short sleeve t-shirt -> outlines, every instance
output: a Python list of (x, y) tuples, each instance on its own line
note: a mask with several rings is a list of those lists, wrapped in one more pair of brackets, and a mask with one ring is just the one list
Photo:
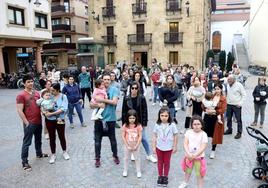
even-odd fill
[(142, 127), (143, 126), (139, 125), (137, 127), (129, 125), (131, 126), (127, 127), (126, 127), (125, 123), (122, 128), (123, 133), (124, 132), (126, 139), (127, 143), (131, 146), (129, 147), (133, 147), (137, 144), (138, 140), (138, 134), (141, 130), (142, 132)]
[(169, 124), (156, 124), (153, 131), (156, 135), (157, 137), (156, 146), (159, 150), (163, 151), (167, 151), (172, 150), (173, 146), (174, 138), (174, 134), (175, 136), (178, 132), (178, 131), (175, 124), (173, 123)]
[[(201, 144), (208, 143), (208, 139), (207, 134), (203, 131), (197, 133), (192, 130), (194, 129), (189, 129), (191, 130), (187, 130), (185, 134), (185, 138), (187, 138), (189, 142), (189, 152), (193, 154), (197, 152), (201, 146)], [(204, 157), (205, 155), (204, 151), (200, 156), (197, 157)]]
[(40, 95), (38, 92), (34, 92), (34, 95), (31, 94), (25, 91), (23, 91), (19, 93), (16, 98), (16, 103), (18, 104), (22, 104), (24, 105), (24, 109), (23, 111), (26, 117), (26, 118), (29, 122), (29, 123), (37, 125), (41, 125), (42, 120), (41, 119), (40, 107), (36, 104), (36, 102), (39, 98), (40, 100)]
[[(114, 105), (106, 104), (105, 108), (102, 114), (103, 118), (103, 120), (107, 122), (116, 121), (116, 105)], [(118, 98), (119, 96), (119, 91), (116, 87), (110, 86), (107, 91), (108, 99), (111, 100), (115, 97)]]

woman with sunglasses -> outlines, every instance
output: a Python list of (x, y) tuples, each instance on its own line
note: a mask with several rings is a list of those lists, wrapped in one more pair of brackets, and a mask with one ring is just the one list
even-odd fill
[[(145, 127), (147, 126), (148, 118), (147, 104), (146, 101), (145, 97), (140, 92), (140, 85), (137, 81), (133, 81), (130, 85), (130, 91), (128, 95), (124, 97), (123, 101), (122, 110), (122, 124), (125, 124), (126, 122), (127, 113), (130, 109), (134, 109), (137, 113), (138, 120), (142, 125), (143, 129), (142, 130), (142, 143), (147, 155), (147, 160), (149, 160), (154, 163), (157, 162), (156, 158), (152, 155), (148, 141), (146, 137)], [(132, 157), (131, 155), (131, 160), (135, 160), (133, 155)]]

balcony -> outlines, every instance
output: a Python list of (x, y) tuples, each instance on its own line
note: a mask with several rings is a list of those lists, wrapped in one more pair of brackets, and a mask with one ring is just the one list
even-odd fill
[(166, 0), (166, 11), (167, 13), (171, 13), (175, 14), (175, 12), (180, 12), (181, 10), (181, 0)]
[(74, 7), (72, 7), (61, 5), (54, 5), (56, 6), (52, 6), (51, 9), (51, 15), (52, 17), (59, 16), (74, 16), (75, 12), (75, 11)]
[(112, 45), (110, 46), (115, 45), (117, 44), (116, 38), (117, 40), (117, 35), (109, 35), (107, 36), (102, 36), (102, 37), (104, 41), (104, 45)]
[(67, 33), (71, 32), (75, 32), (75, 25), (59, 24), (57, 25), (52, 25), (52, 29), (53, 33), (64, 33), (68, 32)]
[(128, 44), (133, 45), (147, 45), (151, 43), (152, 41), (152, 35), (151, 33), (148, 33), (144, 34), (129, 34), (128, 37)]
[(178, 44), (183, 43), (183, 33), (181, 32), (171, 32), (167, 33), (164, 33), (164, 42), (167, 44)]
[(102, 7), (102, 16), (104, 20), (109, 19), (110, 20), (111, 19), (115, 19), (116, 15), (115, 14), (115, 6), (110, 6), (112, 7)]
[(138, 15), (139, 17), (144, 14), (145, 14), (146, 17), (147, 15), (147, 3), (134, 3), (136, 4), (132, 4), (132, 12), (133, 16)]
[(67, 43), (61, 42), (59, 43), (54, 43), (44, 44), (43, 46), (43, 50), (46, 51), (61, 51), (76, 50), (76, 44), (74, 43)]

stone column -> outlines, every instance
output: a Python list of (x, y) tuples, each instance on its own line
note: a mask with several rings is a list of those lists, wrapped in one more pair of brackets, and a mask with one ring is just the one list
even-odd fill
[(0, 45), (0, 78), (2, 78), (2, 73), (5, 73), (5, 69), (3, 55), (3, 47), (5, 46)]
[(40, 73), (42, 70), (42, 62), (41, 55), (41, 51), (42, 47), (41, 49), (42, 44), (40, 43), (38, 43), (36, 49), (36, 58), (35, 56), (36, 62), (36, 68), (38, 73)]

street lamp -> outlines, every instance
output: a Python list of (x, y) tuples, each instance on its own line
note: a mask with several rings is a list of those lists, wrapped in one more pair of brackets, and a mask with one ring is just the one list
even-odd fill
[(188, 0), (185, 4), (186, 8), (187, 17), (189, 17), (189, 10), (190, 2)]
[[(36, 5), (36, 7), (38, 7), (42, 4), (38, 1), (40, 0), (35, 0), (34, 5)], [(29, 0), (29, 2), (30, 4), (32, 0)]]
[(99, 23), (98, 24), (100, 23), (99, 19), (99, 15), (95, 16), (95, 11), (93, 9), (92, 14), (93, 20), (95, 20)]

